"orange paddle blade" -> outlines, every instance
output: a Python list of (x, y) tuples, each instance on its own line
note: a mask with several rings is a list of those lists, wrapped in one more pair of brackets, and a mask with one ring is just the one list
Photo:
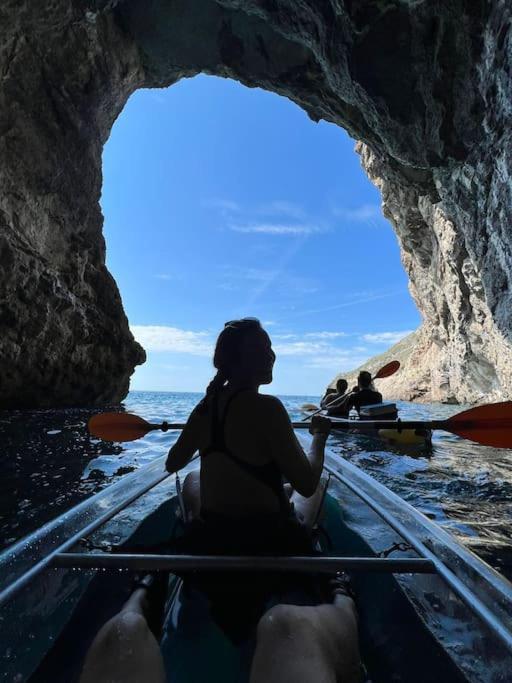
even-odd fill
[(396, 361), (392, 361), (384, 366), (378, 371), (374, 377), (374, 379), (377, 379), (389, 377), (397, 372), (400, 367), (400, 362), (395, 360)]
[(504, 448), (512, 448), (512, 401), (508, 401), (480, 406), (459, 413), (446, 421), (447, 429), (458, 436), (489, 446)]
[(88, 423), (89, 432), (93, 435), (107, 441), (131, 441), (142, 437), (153, 427), (142, 418), (135, 415), (123, 413), (110, 413), (104, 413), (93, 416)]

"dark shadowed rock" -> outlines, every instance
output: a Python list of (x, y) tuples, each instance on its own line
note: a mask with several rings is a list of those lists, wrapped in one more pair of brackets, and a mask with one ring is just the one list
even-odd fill
[(512, 385), (510, 366), (511, 183), (510, 8), (502, 1), (469, 0), (409, 2), (405, 0), (178, 0), (55, 0), (50, 3), (4, 0), (0, 7), (0, 190), (0, 265), (3, 279), (0, 294), (0, 406), (98, 404), (118, 400), (126, 394), (134, 366), (144, 361), (144, 352), (130, 334), (117, 288), (106, 268), (100, 207), (102, 147), (128, 96), (139, 87), (162, 87), (202, 72), (233, 78), (286, 96), (303, 108), (315, 122), (323, 118), (343, 127), (358, 141), (364, 168), (382, 191), (385, 213), (395, 225), (412, 293), (424, 317), (415, 357), (422, 390), (434, 399), (452, 396), (460, 400), (510, 396)]

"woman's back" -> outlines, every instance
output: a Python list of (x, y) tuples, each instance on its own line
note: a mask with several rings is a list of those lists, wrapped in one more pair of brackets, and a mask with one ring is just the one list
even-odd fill
[(214, 515), (231, 518), (285, 516), (289, 514), (290, 506), (283, 487), (283, 478), (288, 480), (297, 493), (306, 497), (312, 496), (319, 481), (323, 460), (323, 446), (315, 436), (311, 463), (296, 438), (288, 415), (282, 403), (276, 397), (258, 394), (259, 385), (271, 383), (275, 357), (269, 337), (255, 318), (228, 322), (219, 336), (214, 353), (214, 363), (217, 373), (208, 386), (205, 397), (192, 413), (183, 431), (169, 453), (167, 469), (172, 472), (185, 466), (198, 449), (201, 455), (201, 468), (200, 479), (192, 472), (186, 479), (188, 501), (193, 505), (192, 516)]
[(276, 409), (277, 399), (271, 396), (261, 395), (253, 390), (243, 390), (224, 389), (215, 396), (208, 399), (206, 411), (197, 411), (193, 418), (194, 427), (197, 431), (198, 446), (201, 456), (201, 510), (238, 518), (282, 513), (286, 498), (284, 493), (281, 470), (274, 456), (276, 450), (268, 426)]

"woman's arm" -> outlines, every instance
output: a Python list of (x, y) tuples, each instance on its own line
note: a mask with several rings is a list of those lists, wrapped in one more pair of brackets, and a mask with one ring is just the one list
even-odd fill
[(173, 473), (185, 467), (192, 458), (199, 446), (197, 437), (198, 433), (197, 428), (197, 416), (192, 412), (178, 439), (169, 451), (166, 463), (166, 471)]
[(325, 408), (327, 404), (331, 401), (335, 400), (336, 396), (336, 392), (331, 390), (328, 390), (322, 398), (320, 402), (320, 407)]
[(302, 447), (295, 436), (288, 413), (280, 401), (274, 397), (268, 397), (267, 411), (268, 433), (271, 455), (278, 464), (284, 476), (298, 493), (306, 497), (312, 496), (317, 487), (323, 469), (324, 451), (326, 441), (330, 426), (330, 422), (324, 418), (313, 417), (310, 432), (314, 435), (309, 455), (306, 455)]

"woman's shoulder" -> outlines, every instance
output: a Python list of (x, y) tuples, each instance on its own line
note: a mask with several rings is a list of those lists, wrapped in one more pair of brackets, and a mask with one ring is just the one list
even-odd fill
[(264, 410), (269, 414), (280, 415), (287, 414), (286, 409), (280, 399), (273, 395), (267, 394), (259, 394), (255, 394), (258, 403), (262, 410)]
[(205, 396), (202, 400), (197, 403), (190, 413), (188, 420), (189, 422), (204, 419), (208, 414), (210, 406), (209, 403), (210, 403)]

